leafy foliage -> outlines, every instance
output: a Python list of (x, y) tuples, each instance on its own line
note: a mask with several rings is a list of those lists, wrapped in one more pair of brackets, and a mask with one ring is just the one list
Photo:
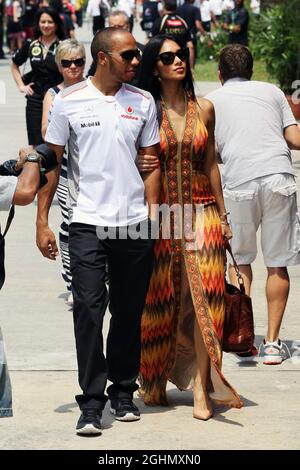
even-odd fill
[(292, 83), (296, 80), (300, 80), (300, 31), (299, 27), (300, 21), (300, 15), (299, 0), (282, 0), (278, 5), (274, 5), (262, 12), (260, 19), (253, 21), (250, 35), (251, 41), (250, 46), (255, 58), (260, 59), (265, 61), (267, 71), (278, 83), (281, 88), (287, 93), (292, 92)]
[(206, 36), (198, 41), (198, 57), (200, 60), (200, 62), (204, 62), (208, 60), (218, 60), (218, 55), (220, 51), (228, 42), (228, 35), (225, 31), (220, 28), (213, 30), (210, 36)]

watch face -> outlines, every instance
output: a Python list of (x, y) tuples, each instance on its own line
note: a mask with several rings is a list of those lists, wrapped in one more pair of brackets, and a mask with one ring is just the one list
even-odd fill
[(30, 154), (32, 155), (28, 155), (26, 158), (26, 161), (31, 162), (38, 162), (40, 161), (40, 157), (38, 155)]

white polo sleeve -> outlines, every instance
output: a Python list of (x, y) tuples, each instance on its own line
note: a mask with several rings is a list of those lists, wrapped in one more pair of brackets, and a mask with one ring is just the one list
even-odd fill
[(18, 179), (14, 176), (0, 176), (0, 211), (8, 211), (10, 208), (16, 188)]
[(157, 118), (157, 114), (155, 102), (152, 96), (150, 98), (150, 102), (148, 110), (148, 117), (144, 126), (142, 133), (141, 133), (139, 145), (142, 147), (146, 147), (154, 145), (160, 142), (159, 127)]
[(64, 102), (58, 94), (54, 100), (52, 109), (51, 110), (51, 120), (47, 128), (45, 139), (45, 141), (56, 145), (65, 146), (67, 143), (70, 135), (69, 128), (69, 122), (65, 112)]
[(285, 128), (291, 125), (297, 125), (297, 123), (290, 106), (283, 92), (280, 89), (281, 99), (281, 103), (280, 101), (282, 115), (283, 121), (283, 128)]

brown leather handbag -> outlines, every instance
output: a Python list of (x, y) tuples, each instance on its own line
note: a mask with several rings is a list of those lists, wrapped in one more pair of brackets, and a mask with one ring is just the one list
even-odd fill
[(254, 331), (254, 325), (252, 305), (251, 299), (245, 292), (244, 282), (239, 270), (239, 268), (234, 258), (229, 242), (226, 240), (224, 243), (226, 249), (231, 256), (236, 273), (239, 285), (239, 289), (233, 285), (228, 283), (225, 276), (225, 297), (226, 309), (223, 336), (223, 345), (222, 349), (226, 352), (241, 353), (247, 352), (252, 350), (254, 346), (254, 340), (255, 336)]

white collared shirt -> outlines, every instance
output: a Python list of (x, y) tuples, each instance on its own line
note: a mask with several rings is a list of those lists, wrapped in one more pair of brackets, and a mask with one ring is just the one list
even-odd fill
[(212, 21), (211, 20), (211, 13), (212, 9), (211, 6), (210, 1), (206, 0), (202, 3), (200, 3), (200, 9), (201, 17), (201, 21), (206, 22)]
[(222, 175), (223, 184), (230, 188), (234, 187), (256, 178), (276, 173), (283, 173), (294, 174), (291, 162), (291, 152), (284, 138), (284, 128), (296, 124), (294, 116), (283, 92), (273, 84), (239, 78), (226, 80), (224, 86), (208, 94), (206, 98), (214, 104), (216, 121), (215, 128), (216, 143), (223, 162)]
[(101, 12), (100, 11), (100, 6), (102, 2), (107, 8), (109, 12), (111, 8), (110, 5), (107, 0), (89, 0), (87, 8), (87, 15), (94, 17), (95, 16), (100, 16)]
[(234, 1), (232, 0), (223, 0), (222, 4), (222, 8), (224, 12), (230, 11), (234, 9), (235, 5)]
[(117, 4), (118, 10), (123, 11), (127, 14), (128, 17), (130, 17), (133, 15), (135, 6), (135, 1), (133, 0), (118, 0), (118, 2)]
[(215, 15), (220, 16), (222, 15), (222, 6), (223, 0), (210, 0), (211, 9)]
[(68, 174), (71, 215), (71, 221), (101, 226), (124, 226), (137, 223), (147, 218), (148, 211), (143, 180), (136, 166), (136, 159), (139, 148), (151, 146), (159, 143), (159, 131), (154, 100), (150, 94), (130, 85), (124, 84), (114, 96), (106, 96), (95, 87), (90, 79), (63, 90), (55, 99), (52, 111), (52, 117), (44, 140), (50, 143), (69, 146), (68, 161)]

